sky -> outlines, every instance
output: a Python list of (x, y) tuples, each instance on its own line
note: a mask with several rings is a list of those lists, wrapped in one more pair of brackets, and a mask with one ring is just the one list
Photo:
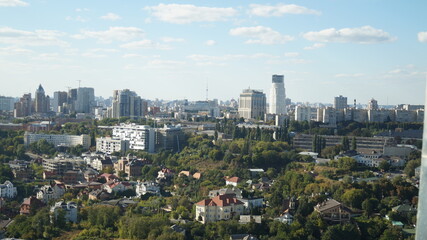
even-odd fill
[(40, 83), (48, 94), (52, 96), (54, 91), (65, 91), (70, 87), (93, 87), (97, 96), (110, 97), (114, 89), (130, 89), (147, 99), (185, 99), (194, 100), (215, 99), (226, 100), (238, 98), (243, 89), (247, 88), (263, 90), (269, 96), (272, 74), (283, 74), (285, 78), (286, 94), (294, 102), (314, 102), (332, 103), (334, 96), (342, 95), (365, 105), (373, 97), (382, 105), (405, 103), (410, 104), (423, 104), (427, 71), (427, 19), (425, 12), (427, 1), (367, 0), (350, 1), (340, 0), (282, 1), (214, 0), (181, 1), (91, 0), (0, 0), (0, 95), (18, 97), (27, 92), (34, 93)]

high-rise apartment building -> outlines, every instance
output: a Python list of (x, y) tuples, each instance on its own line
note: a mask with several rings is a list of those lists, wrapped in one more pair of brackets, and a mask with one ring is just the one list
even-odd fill
[(79, 87), (77, 90), (77, 96), (74, 107), (76, 113), (91, 113), (91, 110), (95, 103), (94, 88)]
[(11, 112), (15, 109), (14, 108), (15, 98), (11, 97), (0, 96), (0, 111)]
[(57, 91), (58, 92), (54, 92), (54, 96), (52, 104), (53, 111), (56, 112), (61, 112), (60, 108), (63, 107), (64, 103), (67, 103), (68, 99), (68, 95), (67, 92)]
[(38, 88), (35, 93), (34, 107), (35, 113), (47, 113), (50, 109), (50, 100), (49, 96), (47, 96), (46, 97), (45, 92), (41, 84), (40, 84)]
[(244, 118), (247, 119), (263, 119), (266, 111), (266, 97), (264, 93), (262, 91), (249, 89), (245, 89), (240, 95), (238, 113), (239, 111), (239, 116)]
[(272, 86), (270, 92), (270, 98), (269, 113), (274, 114), (286, 114), (287, 111), (286, 106), (286, 98), (284, 82), (284, 76), (282, 75), (273, 75), (272, 78)]
[(347, 102), (347, 97), (343, 97), (342, 95), (339, 96), (334, 98), (334, 108), (337, 110), (342, 110), (348, 107)]
[(125, 117), (129, 117), (133, 119), (137, 119), (143, 117), (146, 113), (146, 105), (143, 99), (134, 92), (127, 89), (122, 90), (114, 90), (113, 95), (113, 102), (111, 112), (111, 116), (109, 117), (116, 118)]
[(368, 103), (368, 110), (378, 110), (378, 104), (377, 100), (376, 100), (372, 98)]
[(24, 94), (16, 104), (15, 102), (14, 111), (14, 117), (23, 117), (31, 115), (33, 111), (32, 110), (32, 104), (31, 93), (26, 93), (28, 94)]

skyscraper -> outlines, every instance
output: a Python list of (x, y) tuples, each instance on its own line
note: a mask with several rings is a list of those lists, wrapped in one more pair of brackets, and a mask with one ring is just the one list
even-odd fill
[(54, 112), (60, 112), (59, 107), (62, 107), (64, 103), (67, 103), (67, 96), (68, 98), (67, 92), (56, 91), (58, 92), (54, 92), (54, 97), (53, 101), (52, 106)]
[(90, 113), (92, 108), (93, 107), (95, 103), (94, 88), (79, 87), (77, 90), (77, 97), (75, 103), (75, 112), (78, 113)]
[(342, 110), (348, 107), (347, 102), (347, 97), (343, 97), (342, 95), (339, 96), (334, 98), (334, 108), (337, 110)]
[(239, 111), (239, 116), (244, 118), (247, 119), (263, 119), (266, 111), (266, 97), (264, 93), (262, 91), (249, 89), (245, 89), (240, 95), (238, 113)]
[(378, 104), (377, 100), (376, 100), (372, 98), (368, 103), (368, 110), (378, 110)]
[(46, 97), (45, 92), (41, 84), (40, 84), (38, 88), (35, 93), (35, 98), (34, 105), (35, 113), (47, 113), (50, 109), (50, 100), (49, 96), (47, 96)]
[(145, 115), (146, 111), (146, 105), (142, 99), (135, 92), (128, 89), (122, 90), (113, 90), (113, 102), (111, 112), (111, 117), (116, 118), (125, 117), (129, 117), (135, 119), (140, 118)]
[(270, 98), (269, 113), (274, 114), (285, 114), (287, 113), (286, 104), (286, 98), (284, 82), (284, 76), (282, 75), (273, 75), (272, 78), (272, 86), (270, 92)]
[(16, 102), (14, 106), (14, 117), (23, 117), (28, 116), (32, 114), (32, 104), (31, 93), (26, 93), (28, 94), (24, 94), (23, 97), (20, 98), (19, 102)]

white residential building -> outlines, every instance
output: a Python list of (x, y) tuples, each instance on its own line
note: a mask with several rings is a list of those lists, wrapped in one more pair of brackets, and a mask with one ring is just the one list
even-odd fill
[(110, 154), (116, 152), (126, 152), (129, 148), (129, 141), (125, 140), (115, 139), (110, 138), (112, 137), (102, 137), (96, 139), (96, 149), (97, 151)]
[(160, 187), (157, 183), (153, 182), (138, 182), (136, 186), (136, 196), (139, 197), (148, 193), (151, 194), (160, 196)]
[(144, 150), (150, 152), (155, 152), (155, 129), (149, 126), (132, 124), (122, 124), (119, 126), (114, 126), (112, 135), (113, 139), (118, 139), (122, 140), (129, 141), (129, 149), (140, 150)]
[(49, 143), (53, 144), (56, 147), (60, 146), (73, 147), (77, 145), (82, 145), (87, 150), (90, 146), (90, 136), (85, 134), (78, 136), (78, 135), (50, 134), (37, 134), (26, 132), (24, 135), (24, 143), (27, 148), (31, 143), (36, 142), (42, 139), (44, 139)]
[(67, 222), (70, 222), (77, 223), (77, 217), (78, 207), (76, 203), (72, 202), (65, 203), (64, 201), (60, 201), (60, 202), (55, 203), (55, 205), (51, 207), (50, 211), (55, 219), (57, 218), (60, 210), (61, 210), (65, 213), (64, 217)]
[(206, 199), (196, 203), (196, 220), (202, 223), (213, 222), (223, 220), (229, 220), (234, 216), (243, 214), (244, 210), (244, 204), (240, 201), (233, 195), (220, 195), (210, 199)]
[(0, 184), (0, 198), (14, 198), (17, 194), (17, 188), (13, 186), (13, 185), (10, 181), (6, 181), (2, 184)]
[(51, 200), (53, 199), (57, 199), (61, 198), (64, 194), (65, 193), (65, 189), (64, 185), (56, 184), (52, 186), (50, 185), (43, 185), (37, 194), (37, 198), (45, 203), (47, 203)]

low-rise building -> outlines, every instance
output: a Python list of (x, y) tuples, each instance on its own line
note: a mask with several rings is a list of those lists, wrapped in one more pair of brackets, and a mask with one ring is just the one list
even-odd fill
[(60, 216), (60, 212), (61, 210), (64, 214), (64, 216), (63, 216), (67, 222), (70, 222), (77, 223), (78, 219), (77, 218), (78, 207), (76, 203), (72, 202), (69, 202), (65, 203), (64, 201), (60, 201), (60, 202), (55, 203), (55, 205), (50, 208), (50, 212), (52, 213), (52, 217), (56, 219)]
[(231, 185), (237, 187), (238, 183), (242, 180), (238, 177), (232, 177), (230, 178), (225, 178), (226, 184), (227, 185)]
[(276, 218), (273, 219), (276, 221), (278, 221), (289, 225), (292, 224), (293, 220), (293, 216), (288, 212), (286, 212), (280, 216)]
[(2, 184), (0, 184), (0, 197), (7, 198), (14, 198), (17, 194), (17, 189), (10, 181), (6, 181)]
[(139, 180), (136, 186), (136, 196), (139, 197), (140, 197), (146, 194), (150, 194), (160, 196), (160, 185), (155, 182), (139, 182)]
[(129, 141), (125, 140), (115, 139), (110, 138), (112, 137), (102, 137), (96, 139), (96, 150), (104, 153), (111, 154), (115, 152), (125, 152), (129, 150)]
[(244, 204), (240, 201), (233, 195), (220, 195), (210, 199), (206, 199), (196, 203), (196, 220), (202, 223), (213, 222), (221, 220), (230, 220), (233, 216), (243, 214), (244, 210)]
[(68, 147), (74, 147), (78, 145), (82, 145), (84, 149), (88, 149), (90, 146), (91, 140), (89, 135), (71, 135), (57, 134), (59, 135), (51, 134), (38, 134), (26, 132), (24, 135), (24, 143), (27, 148), (31, 143), (32, 143), (36, 142), (42, 139), (44, 139), (49, 143), (53, 144), (55, 147), (59, 147), (63, 146)]
[(324, 220), (335, 222), (339, 222), (341, 223), (350, 221), (351, 211), (343, 205), (337, 201), (333, 199), (330, 199), (318, 204), (314, 207), (314, 210), (320, 214)]
[(20, 207), (20, 214), (23, 215), (27, 215), (31, 214), (31, 212), (45, 205), (44, 204), (44, 203), (35, 197), (33, 196), (28, 197), (30, 198), (25, 198), (23, 202)]
[(47, 203), (51, 200), (54, 199), (58, 199), (62, 197), (64, 195), (65, 191), (65, 186), (62, 184), (56, 184), (52, 185), (43, 185), (37, 193), (37, 199), (41, 200), (42, 202)]

